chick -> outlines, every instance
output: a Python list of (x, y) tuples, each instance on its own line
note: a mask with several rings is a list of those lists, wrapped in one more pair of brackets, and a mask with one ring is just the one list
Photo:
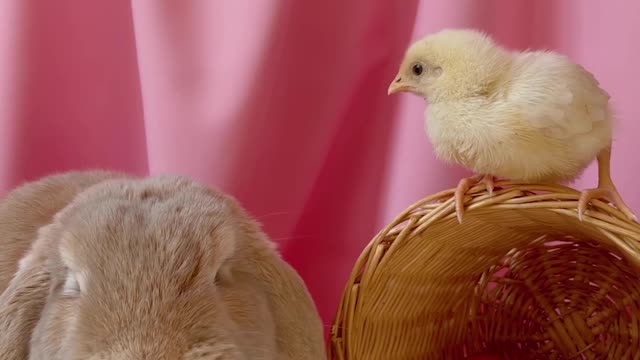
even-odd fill
[(548, 51), (512, 52), (498, 45), (487, 35), (474, 29), (451, 30), (447, 29), (425, 37), (409, 46), (401, 65), (398, 74), (389, 86), (388, 93), (409, 92), (424, 98), (430, 104), (426, 112), (425, 129), (438, 159), (466, 167), (474, 172), (475, 176), (460, 180), (455, 193), (455, 202), (458, 221), (462, 221), (465, 193), (474, 185), (484, 183), (489, 193), (493, 194), (494, 180), (499, 177), (527, 183), (554, 182), (561, 183), (575, 180), (593, 160), (597, 158), (599, 173), (598, 187), (582, 191), (578, 204), (578, 215), (581, 220), (589, 202), (593, 199), (602, 198), (612, 203), (629, 218), (637, 221), (635, 215), (622, 199), (611, 178), (610, 165), (613, 114), (609, 104), (609, 97), (592, 74), (562, 55)]

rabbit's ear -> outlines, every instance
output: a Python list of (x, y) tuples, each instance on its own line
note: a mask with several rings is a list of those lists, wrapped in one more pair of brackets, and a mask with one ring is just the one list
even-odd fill
[[(276, 330), (278, 334), (278, 346), (282, 352), (282, 359), (297, 359), (320, 360), (327, 359), (324, 344), (324, 330), (317, 309), (305, 284), (300, 276), (291, 265), (284, 261), (274, 249), (270, 249), (267, 253), (257, 257), (253, 264), (261, 281), (270, 285), (267, 297), (276, 321)], [(250, 243), (264, 243), (268, 241), (266, 236), (257, 230), (248, 235), (253, 238)]]
[(44, 256), (38, 255), (39, 250), (38, 246), (34, 246), (30, 253), (20, 261), (20, 267), (8, 286), (0, 296), (0, 351), (3, 360), (23, 360), (28, 358), (30, 341), (32, 332), (39, 320), (44, 306), (49, 295), (50, 274)]

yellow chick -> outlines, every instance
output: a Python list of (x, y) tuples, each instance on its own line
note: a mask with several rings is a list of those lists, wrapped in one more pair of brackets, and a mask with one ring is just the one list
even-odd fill
[(389, 86), (388, 93), (409, 92), (424, 98), (430, 104), (426, 112), (425, 130), (439, 159), (466, 167), (474, 172), (475, 176), (460, 180), (455, 193), (457, 220), (462, 221), (465, 193), (475, 184), (484, 183), (489, 193), (493, 192), (495, 178), (504, 178), (524, 182), (565, 182), (575, 180), (593, 160), (597, 157), (599, 173), (598, 187), (582, 191), (578, 204), (578, 215), (580, 219), (592, 199), (601, 198), (610, 201), (630, 219), (636, 220), (634, 213), (624, 202), (613, 182), (610, 173), (610, 159), (613, 115), (609, 103), (609, 97), (592, 74), (562, 55), (546, 51), (512, 52), (498, 45), (486, 34), (473, 30), (451, 30), (447, 29), (425, 37), (410, 46), (400, 67), (398, 74)]

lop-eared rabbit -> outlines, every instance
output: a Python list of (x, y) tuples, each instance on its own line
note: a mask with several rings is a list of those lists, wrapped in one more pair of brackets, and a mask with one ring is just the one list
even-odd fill
[(56, 174), (23, 185), (8, 194), (0, 206), (0, 360), (197, 360), (232, 359), (255, 360), (265, 359), (304, 360), (326, 359), (322, 325), (315, 306), (301, 278), (279, 255), (274, 245), (234, 199), (187, 178), (170, 176), (142, 178), (104, 171), (87, 171)]

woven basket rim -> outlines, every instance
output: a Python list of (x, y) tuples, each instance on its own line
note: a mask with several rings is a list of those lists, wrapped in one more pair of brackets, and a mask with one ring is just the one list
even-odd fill
[[(377, 270), (384, 266), (384, 257), (393, 255), (395, 236), (403, 239), (420, 233), (436, 222), (456, 218), (454, 199), (455, 187), (425, 197), (410, 205), (376, 234), (365, 247), (356, 261), (345, 287), (330, 330), (328, 348), (328, 359), (348, 359), (346, 346), (349, 328), (348, 324), (352, 319), (357, 300), (357, 294), (353, 295), (359, 287), (364, 286)], [(545, 209), (573, 219), (578, 219), (577, 208), (580, 192), (570, 187), (557, 184), (532, 183), (522, 183), (511, 181), (500, 181), (495, 183), (494, 195), (489, 195), (484, 184), (478, 184), (469, 190), (465, 198), (465, 215), (481, 209), (499, 212), (517, 209)], [(640, 223), (630, 221), (623, 213), (611, 205), (600, 200), (593, 200), (583, 215), (582, 223), (599, 228), (623, 255), (640, 267)], [(389, 250), (383, 253), (374, 250), (384, 241), (388, 241), (389, 237), (393, 237)], [(400, 227), (413, 219), (412, 226)], [(368, 265), (374, 264), (373, 268)]]

